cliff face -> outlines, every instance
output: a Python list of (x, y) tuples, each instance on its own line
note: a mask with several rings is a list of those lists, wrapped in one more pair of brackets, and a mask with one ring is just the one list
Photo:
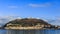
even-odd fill
[(51, 25), (49, 24), (43, 20), (41, 19), (29, 18), (26, 18), (22, 19), (18, 19), (11, 21), (4, 25), (4, 27), (8, 26), (6, 25), (10, 23), (13, 24), (18, 24), (24, 26), (22, 27), (27, 26), (34, 26), (38, 24)]

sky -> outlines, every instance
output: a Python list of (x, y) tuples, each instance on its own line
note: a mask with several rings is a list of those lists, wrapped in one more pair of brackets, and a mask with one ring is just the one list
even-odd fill
[(0, 16), (4, 16), (2, 17), (9, 16), (13, 16), (26, 17), (31, 17), (44, 18), (50, 18), (55, 19), (56, 17), (60, 17), (60, 0), (0, 0)]

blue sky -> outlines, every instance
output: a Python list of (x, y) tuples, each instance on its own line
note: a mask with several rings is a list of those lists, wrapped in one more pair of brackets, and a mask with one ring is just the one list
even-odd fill
[(53, 18), (60, 17), (60, 0), (0, 0), (0, 16), (14, 16), (27, 17), (33, 17), (46, 18)]

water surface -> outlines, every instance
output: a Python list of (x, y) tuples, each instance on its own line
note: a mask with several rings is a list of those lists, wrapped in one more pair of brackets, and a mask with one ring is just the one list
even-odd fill
[(53, 29), (49, 30), (51, 29), (39, 30), (8, 30), (0, 29), (0, 34), (60, 34), (60, 30), (55, 30)]

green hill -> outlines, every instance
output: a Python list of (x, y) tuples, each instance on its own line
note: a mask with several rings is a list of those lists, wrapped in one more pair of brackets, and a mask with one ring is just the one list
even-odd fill
[[(4, 27), (7, 27), (7, 24), (11, 23), (10, 24), (18, 24), (23, 26), (21, 27), (28, 26), (34, 26), (38, 24), (42, 25), (40, 24), (49, 25), (51, 24), (47, 24), (49, 23), (41, 19), (31, 18), (24, 18), (22, 19), (18, 19), (10, 21), (6, 24), (5, 23)], [(17, 25), (13, 25), (15, 26)]]

